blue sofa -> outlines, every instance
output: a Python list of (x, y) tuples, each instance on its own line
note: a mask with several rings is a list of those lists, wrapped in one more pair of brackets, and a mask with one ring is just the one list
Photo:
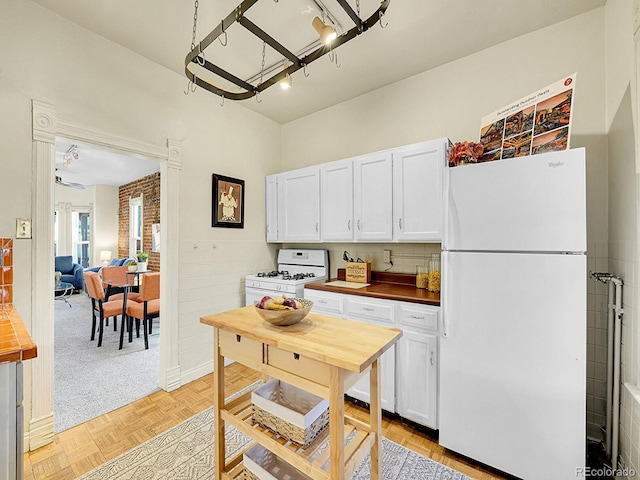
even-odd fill
[[(131, 258), (114, 258), (112, 260), (108, 266), (122, 266), (127, 265), (131, 263), (135, 263), (135, 259)], [(103, 266), (99, 266), (88, 269), (86, 270), (98, 273), (102, 267)]]
[(79, 263), (74, 263), (73, 258), (70, 254), (66, 256), (55, 256), (55, 264), (54, 271), (58, 271), (62, 273), (61, 281), (73, 284), (75, 290), (82, 290), (84, 285), (83, 268)]

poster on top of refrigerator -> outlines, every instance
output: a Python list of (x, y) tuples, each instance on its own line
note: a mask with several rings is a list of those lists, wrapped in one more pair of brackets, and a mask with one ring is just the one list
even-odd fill
[(480, 132), (480, 144), (485, 148), (482, 156), (478, 159), (478, 163), (530, 155), (554, 151), (567, 150), (569, 146), (573, 92), (577, 74), (575, 73), (503, 107), (482, 118)]

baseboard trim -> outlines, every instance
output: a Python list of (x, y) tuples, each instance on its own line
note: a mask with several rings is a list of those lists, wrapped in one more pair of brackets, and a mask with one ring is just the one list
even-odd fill
[(181, 384), (184, 385), (213, 372), (213, 362), (208, 362), (192, 369), (188, 370), (182, 372), (181, 377)]
[(53, 414), (48, 415), (37, 419), (31, 419), (29, 423), (28, 442), (28, 451), (32, 451), (49, 444), (53, 442), (54, 438), (54, 427)]
[(175, 367), (167, 370), (166, 383), (166, 391), (170, 392), (178, 388), (182, 385), (180, 366)]

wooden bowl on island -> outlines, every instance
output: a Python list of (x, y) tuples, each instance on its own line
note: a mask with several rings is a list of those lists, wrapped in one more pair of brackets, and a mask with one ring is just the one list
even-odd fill
[(295, 300), (301, 304), (303, 308), (280, 310), (261, 309), (256, 304), (254, 307), (256, 312), (266, 321), (277, 326), (288, 326), (293, 325), (299, 322), (308, 315), (313, 305), (313, 302), (307, 299), (295, 298)]

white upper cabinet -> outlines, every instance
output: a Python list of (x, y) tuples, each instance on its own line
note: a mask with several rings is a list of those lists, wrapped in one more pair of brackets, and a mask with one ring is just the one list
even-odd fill
[(279, 239), (284, 242), (296, 241), (303, 242), (316, 242), (320, 240), (320, 178), (318, 166), (281, 173), (278, 180), (278, 203)]
[(278, 217), (278, 206), (277, 183), (278, 175), (270, 175), (265, 177), (265, 184), (266, 210), (265, 214), (266, 218), (266, 236), (267, 242), (279, 242)]
[(433, 141), (396, 149), (392, 151), (393, 163), (393, 239), (399, 241), (427, 241), (439, 242), (442, 238), (442, 178), (448, 140), (443, 139)]
[(321, 183), (321, 227), (323, 241), (353, 241), (353, 161), (349, 159), (320, 165)]
[(443, 225), (443, 176), (449, 139), (443, 138), (431, 141), (323, 164), (265, 177), (267, 242), (442, 242)]
[(355, 240), (362, 241), (392, 241), (392, 155), (390, 151), (384, 151), (355, 158), (353, 162), (354, 174), (354, 206)]

